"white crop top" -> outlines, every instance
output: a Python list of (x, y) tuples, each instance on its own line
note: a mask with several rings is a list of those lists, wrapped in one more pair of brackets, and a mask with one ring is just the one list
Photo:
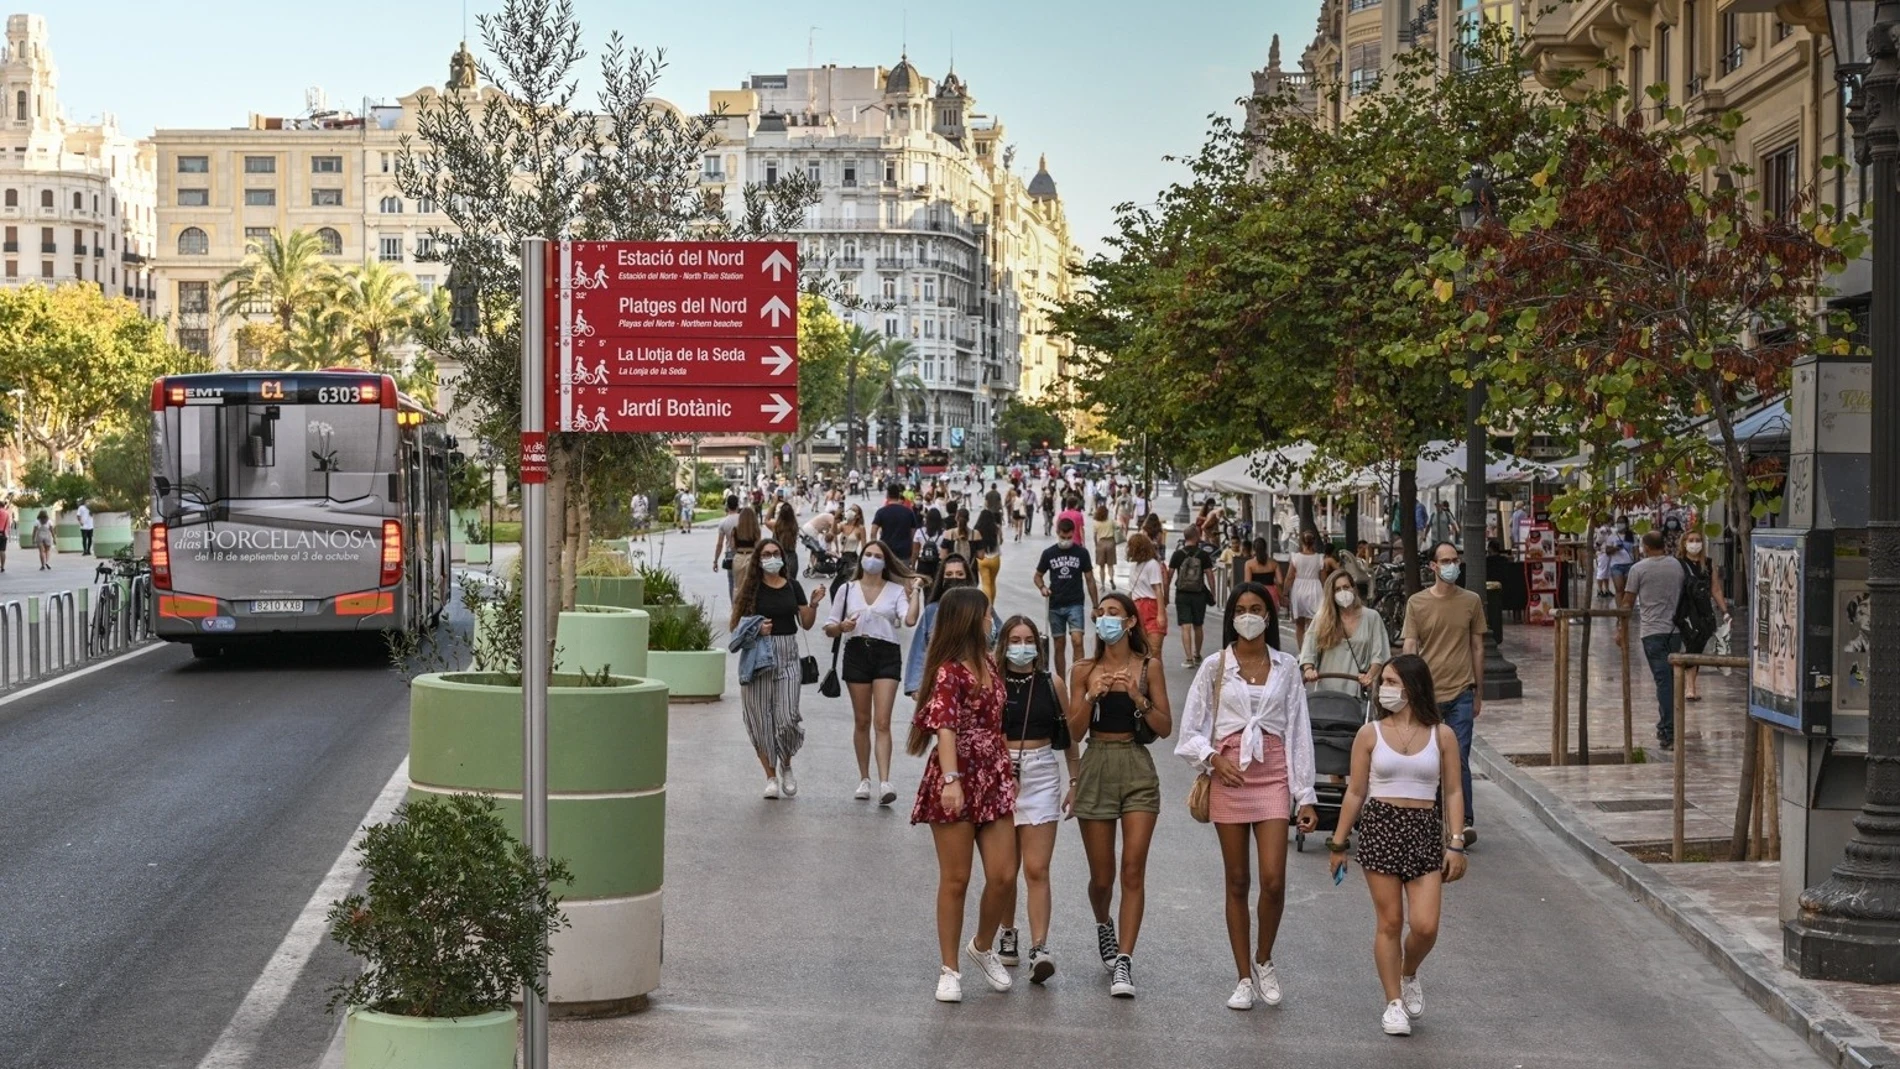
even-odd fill
[(1418, 754), (1404, 755), (1386, 743), (1381, 725), (1375, 722), (1375, 747), (1371, 758), (1368, 797), (1431, 801), (1437, 798), (1441, 774), (1441, 762), (1436, 726), (1430, 729), (1426, 746)]

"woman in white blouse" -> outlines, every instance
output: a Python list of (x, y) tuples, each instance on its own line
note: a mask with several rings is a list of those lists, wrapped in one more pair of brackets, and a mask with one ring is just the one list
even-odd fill
[(835, 639), (843, 636), (842, 679), (848, 689), (854, 713), (854, 744), (861, 778), (854, 795), (859, 801), (871, 798), (870, 762), (875, 721), (879, 805), (889, 806), (897, 796), (890, 779), (892, 753), (891, 724), (892, 710), (902, 677), (900, 630), (917, 625), (922, 608), (922, 579), (881, 541), (872, 540), (862, 546), (855, 576), (834, 597), (824, 634)]
[[(1278, 619), (1268, 589), (1257, 583), (1241, 583), (1229, 594), (1224, 619), (1224, 649), (1202, 663), (1188, 692), (1176, 753), (1212, 776), (1210, 812), (1218, 834), (1226, 875), (1225, 917), (1239, 982), (1226, 1004), (1236, 1010), (1250, 1010), (1256, 996), (1270, 1006), (1280, 1005), (1283, 993), (1271, 957), (1284, 906), (1288, 824), (1296, 806), (1300, 830), (1311, 831), (1317, 826), (1314, 753), (1306, 697), (1297, 660), (1277, 649)], [(1252, 883), (1250, 853), (1257, 853), (1260, 871), (1257, 939), (1251, 939), (1248, 896)]]

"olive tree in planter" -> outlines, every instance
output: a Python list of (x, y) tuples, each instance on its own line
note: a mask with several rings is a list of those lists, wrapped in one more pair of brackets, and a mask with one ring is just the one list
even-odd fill
[(327, 918), (332, 938), (364, 963), (359, 976), (333, 986), (329, 1007), (346, 1006), (345, 1067), (358, 1069), (513, 1069), (516, 1049), (516, 1013), (511, 1004), (518, 990), (540, 991), (549, 938), (567, 924), (551, 887), (572, 877), (560, 860), (537, 861), (507, 830), (490, 797), (464, 794), (406, 801), (390, 822), (370, 827), (358, 847), (368, 879), (368, 890), (333, 903)]
[(670, 701), (707, 702), (718, 699), (723, 693), (726, 676), (727, 651), (713, 647), (713, 628), (704, 602), (696, 600), (653, 615), (650, 622), (648, 664), (650, 676), (667, 683)]

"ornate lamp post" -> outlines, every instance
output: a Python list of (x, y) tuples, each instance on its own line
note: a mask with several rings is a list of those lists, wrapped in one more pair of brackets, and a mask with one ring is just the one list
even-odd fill
[(1845, 80), (1858, 73), (1861, 80), (1850, 109), (1858, 162), (1871, 165), (1873, 224), (1870, 336), (1872, 352), (1872, 420), (1869, 528), (1869, 722), (1865, 800), (1842, 860), (1828, 880), (1800, 895), (1800, 913), (1784, 930), (1784, 955), (1803, 977), (1875, 983), (1900, 983), (1900, 187), (1900, 0), (1829, 0), (1828, 11), (1837, 67)]
[[(1503, 656), (1498, 644), (1501, 615), (1493, 619), (1487, 571), (1486, 508), (1488, 496), (1488, 434), (1483, 421), (1486, 393), (1485, 383), (1477, 377), (1478, 357), (1474, 350), (1467, 355), (1467, 369), (1471, 377), (1466, 399), (1464, 503), (1461, 522), (1464, 553), (1464, 569), (1469, 589), (1480, 595), (1490, 624), (1485, 637), (1484, 678), (1481, 682), (1483, 698), (1520, 698), (1524, 690), (1515, 665)], [(1488, 221), (1496, 208), (1495, 191), (1481, 169), (1474, 168), (1462, 187), (1471, 196), (1459, 208), (1461, 230), (1468, 233)]]

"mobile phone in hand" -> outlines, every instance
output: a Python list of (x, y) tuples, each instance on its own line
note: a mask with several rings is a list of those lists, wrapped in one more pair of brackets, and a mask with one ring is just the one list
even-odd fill
[(1342, 884), (1346, 874), (1347, 866), (1343, 864), (1333, 872), (1333, 881), (1336, 887)]

